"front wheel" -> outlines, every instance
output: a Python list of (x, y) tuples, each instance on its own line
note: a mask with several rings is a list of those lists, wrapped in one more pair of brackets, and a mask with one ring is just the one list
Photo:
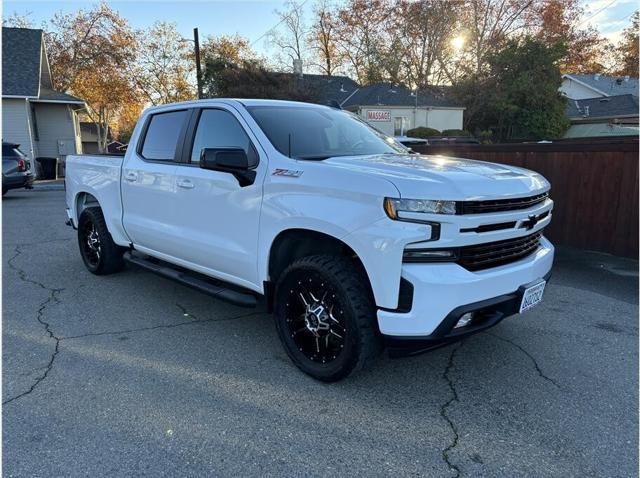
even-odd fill
[(81, 214), (78, 223), (78, 240), (81, 256), (85, 265), (89, 271), (97, 275), (104, 275), (113, 273), (122, 269), (124, 265), (123, 256), (124, 249), (115, 244), (107, 228), (101, 209), (98, 207), (88, 207)]
[(279, 336), (291, 360), (304, 372), (319, 380), (330, 382), (339, 380), (369, 365), (382, 350), (381, 338), (377, 328), (375, 304), (365, 275), (354, 261), (346, 257), (321, 255), (302, 258), (291, 265), (283, 272), (276, 287), (275, 320)]

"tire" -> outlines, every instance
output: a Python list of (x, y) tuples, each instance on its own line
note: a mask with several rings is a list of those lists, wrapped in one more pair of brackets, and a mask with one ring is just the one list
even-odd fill
[(377, 325), (375, 304), (366, 275), (360, 266), (347, 257), (324, 255), (301, 258), (284, 270), (276, 284), (274, 317), (280, 339), (287, 353), (296, 366), (308, 375), (325, 382), (337, 381), (369, 366), (382, 351), (382, 341)]
[(125, 249), (115, 244), (107, 228), (101, 209), (98, 207), (88, 207), (81, 214), (78, 223), (78, 240), (81, 256), (85, 265), (90, 272), (97, 275), (106, 275), (120, 271), (124, 266), (124, 262), (122, 257)]

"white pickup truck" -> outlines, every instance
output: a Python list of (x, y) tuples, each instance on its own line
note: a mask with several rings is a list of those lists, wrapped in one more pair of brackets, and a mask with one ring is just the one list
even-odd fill
[(469, 160), (415, 154), (347, 112), (324, 106), (284, 101), (215, 99), (166, 105), (146, 110), (137, 124), (125, 157), (84, 155), (67, 158), (66, 196), (68, 223), (77, 229), (81, 256), (87, 268), (96, 275), (118, 272), (127, 261), (239, 305), (254, 306), (261, 295), (274, 315), (278, 334), (290, 358), (301, 370), (322, 381), (336, 381), (368, 365), (385, 347), (394, 355), (415, 353), (447, 344), (497, 324), (502, 318), (527, 310), (540, 301), (553, 263), (554, 248), (542, 233), (553, 215), (548, 182), (540, 174), (519, 168)]

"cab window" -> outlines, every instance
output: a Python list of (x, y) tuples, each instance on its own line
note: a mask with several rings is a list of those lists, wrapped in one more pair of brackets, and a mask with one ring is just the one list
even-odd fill
[(205, 148), (239, 148), (244, 149), (250, 159), (254, 158), (257, 162), (250, 140), (243, 128), (233, 115), (226, 111), (218, 109), (204, 109), (201, 113), (196, 130), (190, 159), (193, 164), (199, 162), (201, 152)]
[(147, 128), (142, 148), (140, 152), (143, 158), (158, 161), (173, 161), (175, 156), (180, 134), (187, 116), (187, 110), (181, 110), (155, 114), (151, 116)]

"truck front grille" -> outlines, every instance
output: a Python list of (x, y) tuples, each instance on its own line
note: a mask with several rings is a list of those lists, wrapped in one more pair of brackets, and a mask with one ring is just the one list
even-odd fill
[(460, 248), (457, 263), (471, 271), (476, 271), (506, 264), (519, 260), (535, 252), (538, 248), (542, 234), (542, 230), (533, 234), (513, 239), (464, 247)]
[(475, 214), (499, 212), (523, 209), (529, 208), (546, 200), (549, 195), (549, 191), (533, 196), (500, 200), (468, 201), (462, 201), (457, 204), (457, 214)]

